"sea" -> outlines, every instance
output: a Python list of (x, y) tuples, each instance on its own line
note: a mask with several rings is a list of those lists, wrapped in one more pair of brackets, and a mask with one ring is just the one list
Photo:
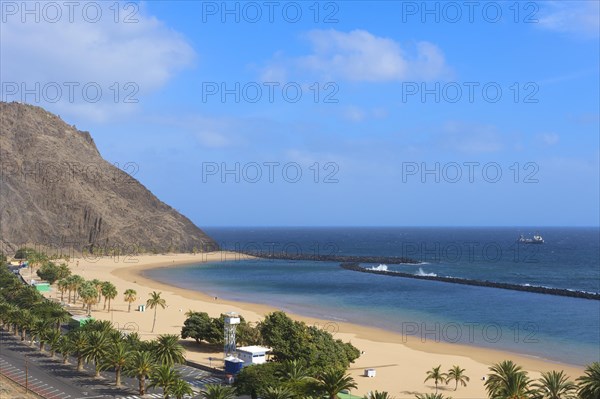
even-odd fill
[[(338, 262), (264, 259), (242, 260), (236, 256), (226, 256), (223, 261), (147, 271), (148, 277), (222, 298), (269, 305), (285, 311), (327, 320), (321, 327), (335, 334), (337, 322), (348, 322), (385, 329), (424, 341), (439, 341), (479, 346), (518, 353), (522, 355), (582, 366), (600, 360), (600, 301), (560, 296), (365, 273), (342, 269)], [(418, 275), (443, 276), (525, 285), (540, 286), (596, 293), (600, 292), (600, 230), (596, 227), (546, 227), (537, 229), (524, 227), (284, 227), (228, 227), (204, 229), (224, 249), (251, 252), (320, 255), (347, 255), (404, 257), (416, 260), (419, 264), (362, 264), (363, 267), (411, 273)], [(519, 235), (530, 237), (537, 233), (544, 237), (544, 244), (518, 244)]]

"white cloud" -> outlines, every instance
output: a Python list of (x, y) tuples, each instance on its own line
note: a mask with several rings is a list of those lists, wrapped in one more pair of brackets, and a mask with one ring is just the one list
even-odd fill
[[(547, 175), (553, 175), (558, 172), (567, 173), (573, 176), (579, 176), (590, 175), (594, 177), (593, 179), (589, 180), (590, 185), (593, 186), (598, 187), (598, 169), (600, 165), (597, 153), (595, 157), (591, 156), (586, 158), (561, 156), (547, 158), (544, 162), (544, 168)], [(574, 181), (578, 179), (569, 179)], [(583, 179), (579, 179), (581, 181), (586, 181)]]
[(409, 67), (398, 44), (390, 39), (377, 37), (366, 31), (358, 30), (347, 33), (331, 30), (313, 30), (307, 36), (313, 46), (314, 54), (304, 57), (300, 61), (306, 68), (345, 77), (350, 80), (383, 81), (394, 80), (407, 75)]
[(274, 65), (266, 68), (262, 71), (260, 79), (263, 82), (282, 82), (287, 80), (287, 74), (285, 68), (279, 65)]
[(569, 116), (569, 120), (579, 125), (587, 126), (590, 125), (598, 125), (600, 122), (600, 113), (580, 113), (582, 114), (570, 115)]
[(262, 69), (260, 79), (264, 82), (282, 82), (287, 80), (287, 72), (284, 66), (285, 62), (285, 58), (282, 52), (278, 52), (273, 55), (273, 60), (269, 65)]
[(431, 80), (444, 75), (447, 73), (447, 67), (445, 63), (445, 59), (443, 54), (439, 48), (433, 44), (428, 42), (419, 42), (417, 45), (417, 57), (411, 64), (411, 74), (412, 74), (425, 80)]
[(385, 118), (389, 115), (386, 109), (380, 108), (365, 109), (360, 107), (351, 105), (346, 107), (342, 110), (342, 117), (347, 120), (355, 123), (362, 122), (368, 119), (381, 119)]
[(317, 154), (303, 150), (295, 148), (291, 148), (283, 152), (287, 161), (291, 162), (295, 162), (301, 165), (313, 165), (317, 162), (321, 161), (317, 155)]
[[(168, 28), (165, 24), (154, 17), (145, 15), (143, 8), (135, 15), (136, 23), (114, 23), (113, 12), (108, 7), (114, 3), (102, 3), (102, 18), (96, 23), (87, 22), (75, 11), (73, 21), (69, 20), (68, 9), (63, 10), (62, 17), (55, 24), (43, 19), (38, 23), (28, 20), (23, 24), (19, 15), (7, 16), (0, 36), (2, 81), (24, 83), (30, 89), (38, 81), (42, 87), (49, 82), (55, 82), (64, 89), (53, 107), (71, 109), (99, 120), (105, 119), (113, 112), (127, 112), (135, 107), (125, 102), (126, 98), (139, 100), (143, 96), (160, 89), (180, 70), (191, 65), (195, 57), (195, 52), (182, 35)], [(86, 99), (82, 91), (83, 85), (91, 82), (98, 84), (102, 91), (101, 98), (96, 104)], [(78, 83), (71, 98), (68, 93), (68, 82)], [(18, 100), (23, 91), (9, 98), (3, 93), (4, 100)], [(45, 100), (49, 98), (43, 91), (38, 105), (45, 106)], [(33, 103), (37, 100), (30, 96), (24, 101)], [(134, 84), (126, 87), (128, 81)], [(52, 99), (56, 98), (52, 92)]]
[(538, 135), (538, 139), (545, 145), (548, 146), (552, 146), (558, 143), (559, 141), (559, 135), (555, 133), (545, 133)]
[(230, 145), (230, 141), (224, 134), (217, 132), (203, 130), (205, 131), (199, 131), (196, 135), (201, 144), (206, 147), (213, 148), (221, 148), (226, 147)]
[(376, 36), (366, 30), (356, 30), (345, 32), (331, 30), (313, 30), (307, 33), (306, 37), (312, 46), (312, 53), (301, 57), (286, 59), (278, 53), (264, 69), (263, 75), (270, 74), (274, 71), (282, 72), (291, 69), (314, 72), (329, 79), (344, 79), (352, 81), (378, 82), (395, 81), (410, 79), (429, 80), (445, 76), (448, 70), (443, 53), (436, 45), (428, 42), (419, 42), (412, 46), (402, 46), (392, 39)]
[(167, 116), (155, 116), (151, 118), (152, 124), (167, 126), (176, 132), (180, 132), (194, 138), (200, 146), (213, 149), (230, 147), (235, 145), (241, 138), (234, 132), (239, 131), (240, 127), (244, 122), (235, 118), (214, 117), (197, 114), (189, 114), (191, 115)]
[(485, 125), (468, 123), (453, 121), (449, 121), (444, 124), (442, 131), (438, 138), (438, 142), (442, 148), (465, 153), (477, 154), (478, 153), (491, 153), (503, 150), (505, 146), (495, 125)]
[[(343, 169), (348, 163), (349, 159), (340, 153), (318, 150), (312, 150), (296, 148), (289, 148), (283, 151), (283, 160), (286, 162), (295, 162), (305, 168), (309, 179), (320, 176), (321, 181), (326, 176), (332, 179), (338, 179), (340, 166)], [(315, 166), (318, 170), (314, 170)]]
[(366, 112), (362, 109), (358, 107), (354, 106), (349, 106), (344, 110), (343, 114), (344, 118), (350, 121), (355, 122), (361, 122), (365, 120), (366, 116)]
[[(184, 145), (194, 149), (198, 146), (211, 149), (225, 149), (247, 153), (247, 149), (254, 144), (267, 141), (271, 142), (274, 135), (281, 139), (281, 126), (268, 118), (239, 116), (217, 116), (199, 113), (190, 113), (168, 114), (156, 114), (148, 117), (144, 121), (163, 130), (165, 135), (185, 137)], [(266, 151), (271, 147), (265, 146)], [(188, 142), (191, 137), (192, 142)]]
[(600, 31), (600, 2), (597, 0), (585, 0), (583, 1), (548, 1), (540, 3), (541, 7), (539, 21), (539, 26), (546, 29), (550, 30), (587, 36), (599, 37)]

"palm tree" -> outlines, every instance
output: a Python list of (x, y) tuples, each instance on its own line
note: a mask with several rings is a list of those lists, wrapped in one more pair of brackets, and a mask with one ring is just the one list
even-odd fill
[(0, 297), (1, 302), (0, 305), (0, 322), (3, 328), (6, 327), (8, 332), (12, 332), (12, 327), (13, 325), (12, 320), (11, 313), (16, 307), (12, 304), (4, 301), (2, 297)]
[(137, 300), (137, 293), (135, 290), (131, 289), (127, 289), (124, 293), (124, 298), (125, 302), (128, 302), (128, 312), (132, 311), (131, 310), (131, 304)]
[(45, 302), (38, 307), (38, 314), (49, 322), (55, 324), (56, 331), (60, 332), (60, 327), (62, 323), (66, 323), (70, 318), (69, 313), (59, 304), (55, 302)]
[(489, 374), (487, 379), (484, 384), (488, 393), (489, 399), (526, 399), (530, 393), (529, 385), (530, 381), (525, 370), (524, 372), (521, 367), (508, 360), (494, 365), (490, 367), (491, 374)]
[(193, 395), (193, 390), (187, 382), (182, 379), (177, 379), (173, 384), (168, 390), (168, 394), (173, 396), (177, 399), (183, 399), (184, 396), (189, 395)]
[(164, 364), (154, 369), (150, 376), (151, 383), (148, 386), (148, 388), (153, 388), (158, 387), (162, 388), (166, 399), (170, 398), (169, 397), (169, 389), (175, 384), (176, 380), (180, 379), (180, 376), (178, 372), (168, 365)]
[(14, 294), (14, 304), (20, 307), (29, 309), (40, 303), (44, 301), (44, 298), (37, 291), (35, 287), (31, 286), (23, 286)]
[(131, 353), (127, 345), (124, 341), (117, 341), (110, 344), (105, 355), (101, 360), (100, 368), (103, 370), (112, 369), (115, 371), (115, 385), (120, 388), (121, 384), (121, 374), (129, 358)]
[(83, 328), (87, 331), (97, 331), (102, 332), (108, 335), (115, 330), (112, 323), (110, 321), (106, 320), (93, 320), (88, 322), (87, 322)]
[(291, 399), (295, 396), (295, 392), (290, 388), (286, 386), (279, 386), (275, 387), (271, 386), (267, 386), (263, 391), (260, 397), (263, 399)]
[(204, 399), (235, 399), (236, 396), (235, 391), (232, 387), (228, 386), (224, 386), (219, 384), (207, 384), (201, 392), (201, 397)]
[(56, 327), (56, 331), (60, 333), (60, 328), (62, 324), (67, 323), (71, 319), (71, 315), (59, 305), (57, 309), (53, 310), (51, 314), (49, 316), (50, 320), (54, 322)]
[(73, 287), (74, 283), (75, 275), (71, 275), (63, 279), (66, 287), (67, 293), (67, 303), (71, 303), (71, 292), (73, 291)]
[(96, 378), (100, 377), (100, 364), (101, 360), (105, 358), (108, 352), (109, 342), (107, 334), (99, 331), (92, 331), (87, 334), (88, 338), (87, 343), (83, 351), (83, 354), (86, 361), (93, 361), (95, 368), (95, 376)]
[(185, 352), (184, 348), (179, 342), (179, 336), (175, 335), (166, 334), (164, 335), (160, 335), (153, 343), (154, 348), (153, 353), (158, 363), (162, 365), (167, 365), (171, 367), (176, 363), (180, 364), (185, 362), (184, 352)]
[(31, 331), (35, 320), (34, 317), (28, 309), (18, 309), (18, 319), (15, 321), (20, 329), (20, 336), (21, 342), (25, 340), (26, 331)]
[(145, 382), (147, 377), (151, 374), (155, 367), (155, 364), (151, 355), (150, 352), (144, 351), (136, 351), (131, 355), (126, 364), (125, 369), (126, 373), (130, 376), (138, 379), (139, 387), (139, 395), (141, 396), (145, 395), (146, 389)]
[(43, 352), (46, 344), (48, 341), (49, 333), (54, 331), (54, 329), (49, 327), (48, 322), (47, 320), (39, 320), (35, 328), (38, 329), (39, 348), (40, 352)]
[(535, 395), (541, 399), (576, 399), (577, 385), (568, 380), (568, 376), (562, 371), (552, 371), (548, 372), (542, 372), (542, 376), (531, 386), (535, 388)]
[(73, 275), (68, 277), (69, 283), (70, 281), (69, 290), (69, 301), (70, 299), (71, 290), (73, 293), (73, 297), (72, 302), (75, 303), (77, 299), (77, 295), (80, 287), (85, 283), (85, 279), (81, 276), (77, 275)]
[(4, 330), (6, 328), (10, 333), (11, 329), (11, 325), (12, 326), (10, 314), (11, 311), (13, 306), (9, 303), (4, 301), (4, 300), (0, 295), (0, 324)]
[(426, 382), (429, 380), (434, 380), (435, 386), (435, 392), (437, 395), (439, 381), (440, 382), (442, 382), (446, 380), (447, 376), (446, 374), (441, 372), (440, 369), (441, 369), (441, 365), (438, 366), (431, 369), (433, 370), (426, 371), (427, 378), (423, 381)]
[(150, 294), (150, 299), (147, 300), (147, 305), (149, 309), (154, 309), (154, 316), (152, 330), (152, 334), (154, 331), (156, 319), (156, 313), (157, 309), (159, 306), (164, 309), (166, 307), (166, 303), (165, 299), (161, 298), (161, 296), (162, 292), (156, 293), (158, 292), (154, 291)]
[(45, 333), (44, 339), (46, 343), (47, 343), (50, 349), (50, 354), (51, 358), (55, 358), (55, 354), (59, 347), (59, 344), (61, 340), (61, 334), (60, 332), (53, 329), (48, 329)]
[(21, 319), (22, 321), (21, 317), (24, 311), (13, 304), (9, 309), (8, 314), (8, 318), (12, 326), (13, 330), (13, 333), (16, 337), (19, 333), (19, 328)]
[(73, 348), (71, 344), (71, 343), (66, 335), (61, 335), (56, 347), (56, 350), (61, 353), (62, 357), (62, 363), (66, 365), (68, 361), (68, 357), (73, 353)]
[(446, 384), (447, 384), (451, 381), (455, 381), (455, 387), (454, 391), (456, 391), (459, 383), (466, 388), (467, 382), (471, 381), (469, 377), (465, 375), (465, 369), (460, 368), (459, 366), (455, 365), (448, 371), (447, 375)]
[(357, 386), (353, 378), (349, 375), (345, 374), (345, 370), (341, 369), (327, 369), (318, 376), (316, 380), (316, 384), (319, 389), (327, 394), (330, 399), (337, 399), (337, 394), (343, 390), (355, 389)]
[(81, 284), (77, 290), (82, 300), (83, 304), (87, 306), (88, 315), (91, 315), (91, 307), (97, 303), (97, 298), (96, 291), (94, 287), (91, 282), (87, 281)]
[(139, 344), (140, 346), (141, 340), (139, 334), (136, 332), (132, 332), (128, 334), (126, 334), (123, 338), (123, 340), (129, 348), (131, 350), (135, 350), (139, 349)]
[(416, 394), (415, 398), (416, 397), (418, 399), (453, 399), (449, 397), (444, 397), (443, 394), (439, 393), (428, 393), (426, 394)]
[(363, 399), (394, 399), (389, 393), (385, 391), (381, 392), (377, 391), (371, 392), (367, 395), (364, 396)]
[(33, 276), (33, 271), (34, 267), (38, 266), (48, 261), (48, 257), (45, 254), (37, 252), (35, 252), (28, 256), (28, 260), (30, 271), (30, 275)]
[(92, 279), (91, 282), (95, 289), (97, 294), (97, 301), (98, 303), (101, 301), (102, 291), (102, 287), (103, 283), (100, 280), (96, 279)]
[(57, 287), (59, 291), (61, 294), (61, 302), (65, 301), (64, 300), (64, 292), (68, 290), (68, 281), (65, 277), (57, 282)]
[(71, 271), (69, 267), (66, 263), (62, 262), (58, 267), (58, 271), (57, 274), (58, 280), (63, 279), (68, 276), (71, 275)]
[(10, 333), (14, 333), (14, 329), (16, 324), (13, 318), (13, 313), (15, 312), (16, 308), (16, 307), (9, 305), (6, 309), (5, 311), (3, 308), (0, 314), (2, 318), (3, 327)]
[(287, 360), (282, 363), (282, 367), (276, 374), (281, 380), (295, 383), (303, 381), (310, 379), (310, 376), (304, 364), (296, 359), (292, 360)]
[(0, 296), (0, 326), (3, 328), (8, 324), (10, 305), (6, 302), (2, 296)]
[(110, 313), (110, 304), (111, 300), (115, 298), (118, 294), (116, 287), (110, 282), (103, 282), (102, 285), (101, 292), (105, 299), (104, 302), (104, 309), (106, 309), (106, 303), (108, 299), (108, 310)]
[(88, 344), (88, 336), (81, 330), (76, 330), (69, 333), (68, 336), (69, 340), (68, 341), (69, 352), (75, 355), (77, 359), (77, 371), (83, 371), (84, 351)]
[(58, 282), (63, 281), (62, 285), (63, 284), (65, 285), (65, 289), (67, 292), (67, 303), (70, 303), (71, 289), (72, 282), (73, 278), (73, 274), (69, 276), (64, 278)]
[[(82, 276), (76, 275), (72, 275), (66, 278), (69, 284), (68, 291), (69, 289), (68, 296), (68, 302), (71, 303), (76, 303), (77, 295), (77, 289), (78, 291), (80, 285), (86, 280), (81, 277)], [(72, 292), (72, 297), (71, 295)]]
[(294, 397), (306, 397), (306, 392), (310, 390), (310, 386), (313, 380), (310, 376), (309, 372), (305, 366), (305, 363), (296, 359), (284, 361), (281, 365), (282, 367), (275, 372), (275, 376), (294, 392)]
[(594, 362), (586, 367), (585, 371), (585, 375), (576, 379), (579, 385), (578, 392), (580, 399), (595, 399), (600, 398), (600, 362)]
[(91, 293), (86, 290), (79, 290), (78, 293), (81, 297), (83, 304), (87, 311), (88, 316), (91, 316), (92, 306), (96, 305), (97, 303), (97, 299), (95, 295), (96, 294), (92, 295), (89, 294)]
[(34, 320), (30, 328), (30, 333), (31, 343), (32, 345), (36, 337), (39, 339), (39, 350), (42, 351), (44, 350), (45, 338), (47, 332), (49, 328), (48, 325), (48, 321), (40, 318), (34, 317)]

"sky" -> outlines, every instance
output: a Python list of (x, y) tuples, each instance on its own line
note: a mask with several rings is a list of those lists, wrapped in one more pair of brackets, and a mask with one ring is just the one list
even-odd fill
[(1, 0), (0, 5), (0, 93), (2, 101), (20, 101), (45, 108), (81, 130), (90, 131), (103, 157), (134, 176), (158, 197), (201, 226), (599, 226), (599, 204), (600, 106), (600, 9), (598, 1), (300, 1), (268, 1), (26, 2)]

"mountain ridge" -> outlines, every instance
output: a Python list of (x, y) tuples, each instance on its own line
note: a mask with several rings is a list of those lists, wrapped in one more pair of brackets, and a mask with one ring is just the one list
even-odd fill
[(120, 254), (205, 251), (215, 250), (219, 247), (211, 238), (187, 218), (152, 194), (147, 188), (128, 173), (137, 170), (134, 163), (126, 163), (121, 169), (103, 159), (90, 133), (80, 130), (40, 107), (15, 102), (11, 103), (0, 102), (0, 244), (7, 253), (25, 245), (71, 250), (76, 253)]

